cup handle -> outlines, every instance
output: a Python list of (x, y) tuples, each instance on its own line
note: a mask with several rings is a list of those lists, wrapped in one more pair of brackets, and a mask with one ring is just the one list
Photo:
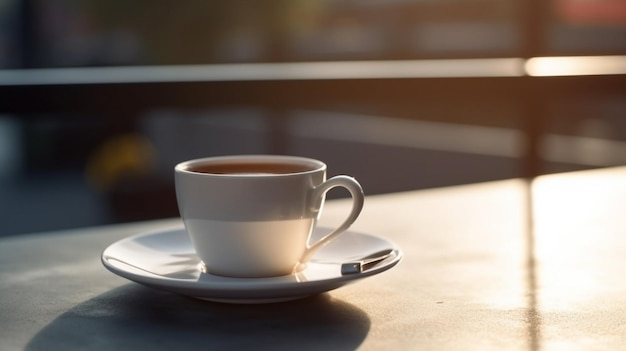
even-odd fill
[(359, 215), (364, 205), (364, 193), (362, 187), (354, 178), (344, 175), (340, 175), (331, 178), (314, 188), (311, 199), (318, 208), (324, 195), (330, 190), (336, 187), (345, 187), (350, 193), (353, 200), (351, 212), (345, 221), (336, 229), (313, 244), (309, 244), (301, 261), (303, 263), (307, 262), (316, 251), (327, 244), (340, 234), (348, 229), (352, 225)]

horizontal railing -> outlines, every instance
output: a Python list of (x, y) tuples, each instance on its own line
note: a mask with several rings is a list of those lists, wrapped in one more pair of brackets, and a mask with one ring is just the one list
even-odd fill
[[(152, 109), (165, 108), (208, 108), (228, 106), (254, 106), (273, 111), (276, 142), (275, 152), (282, 152), (281, 125), (292, 109), (332, 109), (338, 106), (375, 106), (381, 109), (400, 107), (409, 111), (428, 104), (456, 106), (505, 103), (515, 109), (523, 121), (521, 127), (528, 145), (524, 158), (524, 175), (533, 176), (541, 172), (538, 145), (550, 104), (554, 101), (626, 97), (626, 56), (602, 56), (598, 57), (563, 57), (430, 60), (315, 62), (166, 66), (30, 69), (0, 71), (0, 113), (18, 114), (21, 118), (37, 118), (38, 114), (65, 114), (74, 115), (88, 112), (92, 115), (104, 115), (110, 120), (131, 120)], [(418, 118), (409, 114), (405, 118)]]

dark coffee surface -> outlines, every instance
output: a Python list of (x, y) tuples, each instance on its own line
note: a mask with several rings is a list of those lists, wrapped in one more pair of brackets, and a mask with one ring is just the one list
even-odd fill
[(244, 162), (240, 163), (221, 163), (197, 165), (189, 168), (188, 170), (194, 172), (213, 174), (283, 174), (298, 173), (313, 170), (313, 168), (302, 164), (298, 164), (274, 162)]

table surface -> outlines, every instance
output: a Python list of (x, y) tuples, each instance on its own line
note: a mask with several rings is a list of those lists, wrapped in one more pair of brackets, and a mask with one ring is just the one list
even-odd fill
[[(100, 263), (100, 253), (108, 245), (128, 235), (181, 223), (176, 219), (10, 237), (0, 240), (0, 350), (78, 349), (183, 349), (200, 346), (204, 349), (351, 350), (413, 349), (434, 350), (502, 349), (511, 350), (626, 350), (626, 167), (544, 176), (531, 181), (519, 179), (367, 197), (364, 211), (352, 229), (390, 238), (405, 251), (404, 261), (387, 272), (323, 294), (291, 302), (261, 305), (232, 305), (202, 301), (138, 285), (108, 272)], [(350, 203), (345, 200), (328, 201), (320, 225), (333, 225), (345, 216)]]

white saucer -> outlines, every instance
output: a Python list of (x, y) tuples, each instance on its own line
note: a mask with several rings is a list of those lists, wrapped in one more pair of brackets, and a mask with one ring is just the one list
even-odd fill
[[(221, 302), (238, 303), (261, 303), (291, 300), (332, 290), (354, 281), (375, 275), (393, 267), (401, 260), (403, 253), (395, 244), (381, 237), (349, 231), (345, 232), (317, 252), (301, 272), (286, 276), (248, 279), (217, 276), (201, 272), (200, 261), (196, 256), (184, 228), (172, 228), (140, 234), (117, 241), (104, 250), (101, 259), (105, 267), (113, 273), (141, 284), (197, 298)], [(342, 263), (358, 260), (371, 254), (390, 249), (390, 255), (382, 261), (362, 272), (342, 275), (341, 270)], [(314, 240), (329, 232), (329, 228), (317, 228), (312, 235)]]

